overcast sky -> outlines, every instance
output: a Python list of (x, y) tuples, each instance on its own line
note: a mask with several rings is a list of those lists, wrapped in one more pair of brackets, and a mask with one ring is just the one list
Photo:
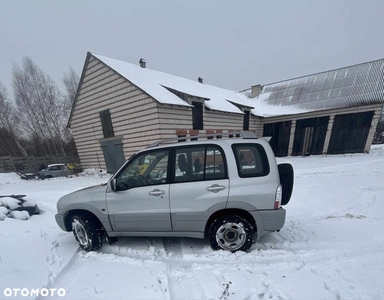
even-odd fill
[(165, 0), (147, 1), (143, 0), (99, 1), (22, 1), (0, 0), (0, 81), (12, 96), (12, 68), (14, 64), (20, 65), (23, 57), (28, 56), (61, 87), (64, 73), (68, 73), (70, 65), (80, 76), (85, 60), (87, 51), (136, 64), (141, 57), (145, 58), (148, 68), (195, 80), (201, 76), (205, 83), (233, 90), (245, 89), (255, 84), (265, 84), (378, 59), (384, 57), (384, 0), (293, 0), (287, 1), (251, 0), (247, 1), (191, 0)]

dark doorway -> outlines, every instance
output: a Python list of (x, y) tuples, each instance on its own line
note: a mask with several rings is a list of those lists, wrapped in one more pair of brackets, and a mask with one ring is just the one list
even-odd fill
[(369, 131), (370, 129), (374, 111), (370, 111), (368, 112), (358, 113), (339, 115), (335, 116), (334, 122), (332, 130), (328, 152), (330, 154), (355, 153), (359, 153), (364, 152), (364, 150)]
[(299, 155), (310, 155), (312, 154), (317, 155), (322, 154), (329, 120), (328, 116), (324, 117), (314, 118), (299, 120), (296, 121), (296, 126), (293, 147), (292, 151), (292, 155), (296, 156)]
[(248, 131), (249, 129), (250, 113), (250, 111), (246, 111), (244, 112), (243, 123), (243, 130)]
[(193, 129), (198, 130), (202, 130), (203, 128), (203, 104), (199, 102), (192, 102), (192, 104), (194, 107), (192, 109)]
[(125, 161), (125, 160), (122, 141), (121, 139), (115, 139), (117, 140), (101, 141), (101, 147), (103, 151), (104, 158), (106, 165), (108, 174), (109, 173), (115, 173), (122, 165)]
[(291, 121), (284, 121), (286, 122), (281, 122), (266, 124), (264, 124), (263, 136), (268, 137), (266, 136), (272, 137), (270, 143), (275, 155), (279, 157), (288, 155), (288, 151), (290, 135), (291, 127)]
[(104, 138), (114, 137), (114, 132), (111, 117), (110, 110), (108, 109), (100, 112), (99, 113), (101, 121)]

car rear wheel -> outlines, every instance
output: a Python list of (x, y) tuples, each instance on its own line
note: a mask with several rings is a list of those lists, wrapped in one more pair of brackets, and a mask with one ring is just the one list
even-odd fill
[(82, 249), (85, 251), (91, 251), (99, 249), (102, 245), (103, 230), (101, 225), (96, 218), (91, 215), (87, 214), (81, 214), (72, 216), (72, 229), (74, 236), (80, 247)]
[(239, 250), (242, 251), (248, 251), (251, 246), (252, 246), (254, 238), (254, 233), (252, 225), (245, 219), (237, 215), (228, 215), (219, 218), (214, 221), (211, 225), (208, 231), (208, 239), (210, 243), (213, 250), (219, 250), (221, 249), (230, 251), (235, 252)]

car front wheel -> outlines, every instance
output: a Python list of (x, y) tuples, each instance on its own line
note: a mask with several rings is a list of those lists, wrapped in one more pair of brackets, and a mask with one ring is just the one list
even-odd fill
[(74, 215), (72, 218), (72, 229), (74, 236), (80, 247), (82, 249), (85, 251), (91, 251), (99, 249), (102, 245), (102, 228), (98, 221), (92, 215), (86, 214), (82, 214), (80, 215)]
[(252, 246), (254, 238), (254, 233), (252, 225), (245, 219), (237, 215), (228, 215), (219, 218), (214, 221), (211, 225), (208, 232), (208, 239), (210, 243), (213, 250), (221, 250), (219, 249), (227, 250), (233, 252), (240, 250), (241, 251), (248, 251), (251, 246)]

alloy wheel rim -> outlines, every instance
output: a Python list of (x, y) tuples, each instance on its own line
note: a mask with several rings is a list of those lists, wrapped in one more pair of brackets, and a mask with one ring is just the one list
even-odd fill
[(76, 236), (77, 237), (80, 244), (80, 245), (85, 246), (88, 244), (88, 239), (87, 234), (82, 224), (77, 220), (73, 220), (72, 225), (72, 227)]
[(219, 246), (224, 249), (227, 250), (234, 251), (239, 249), (244, 245), (246, 238), (246, 233), (242, 225), (237, 223), (226, 223), (219, 227), (219, 228), (216, 233), (216, 240)]

